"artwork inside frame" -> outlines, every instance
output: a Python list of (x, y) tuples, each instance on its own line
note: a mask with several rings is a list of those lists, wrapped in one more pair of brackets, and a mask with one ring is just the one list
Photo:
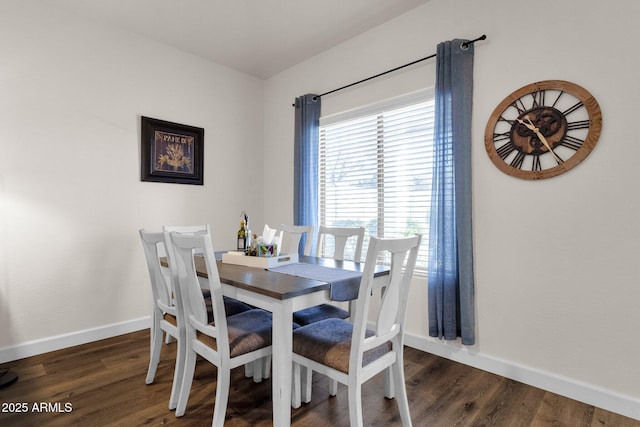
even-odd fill
[(203, 185), (203, 175), (204, 129), (200, 128), (142, 116), (141, 121), (141, 181)]

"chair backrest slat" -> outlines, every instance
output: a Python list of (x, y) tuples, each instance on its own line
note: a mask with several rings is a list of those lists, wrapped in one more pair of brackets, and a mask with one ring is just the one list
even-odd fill
[(321, 256), (323, 243), (324, 241), (326, 244), (326, 236), (331, 235), (334, 239), (334, 252), (332, 258), (338, 260), (344, 260), (345, 256), (345, 250), (350, 237), (355, 237), (355, 244), (353, 261), (360, 262), (364, 238), (365, 228), (363, 227), (331, 227), (319, 226), (316, 256)]
[(306, 240), (304, 249), (302, 255), (310, 256), (314, 234), (314, 226), (311, 225), (307, 226), (291, 226), (282, 224), (280, 227), (280, 240), (281, 244), (280, 253), (284, 254), (287, 253), (298, 253), (301, 238), (303, 234), (306, 234)]
[(160, 263), (160, 258), (165, 251), (164, 236), (162, 232), (151, 232), (140, 229), (139, 234), (140, 234), (151, 281), (154, 303), (159, 302), (167, 307), (171, 307), (170, 290), (170, 285), (162, 271)]

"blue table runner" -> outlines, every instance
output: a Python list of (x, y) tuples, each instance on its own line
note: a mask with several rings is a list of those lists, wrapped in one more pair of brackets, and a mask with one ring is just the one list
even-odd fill
[(362, 275), (360, 272), (305, 263), (295, 263), (267, 269), (276, 272), (330, 283), (330, 299), (336, 301), (349, 301), (357, 299)]

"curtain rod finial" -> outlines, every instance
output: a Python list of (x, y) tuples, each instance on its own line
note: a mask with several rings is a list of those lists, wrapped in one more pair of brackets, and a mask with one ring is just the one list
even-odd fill
[(475, 39), (465, 42), (462, 43), (461, 46), (462, 49), (467, 49), (469, 45), (474, 43), (477, 41), (485, 40), (488, 37), (484, 34), (479, 37)]

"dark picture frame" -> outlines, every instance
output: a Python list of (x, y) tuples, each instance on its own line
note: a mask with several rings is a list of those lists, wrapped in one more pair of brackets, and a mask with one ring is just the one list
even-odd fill
[(203, 177), (204, 129), (196, 127), (162, 120), (141, 116), (141, 181), (203, 185)]

